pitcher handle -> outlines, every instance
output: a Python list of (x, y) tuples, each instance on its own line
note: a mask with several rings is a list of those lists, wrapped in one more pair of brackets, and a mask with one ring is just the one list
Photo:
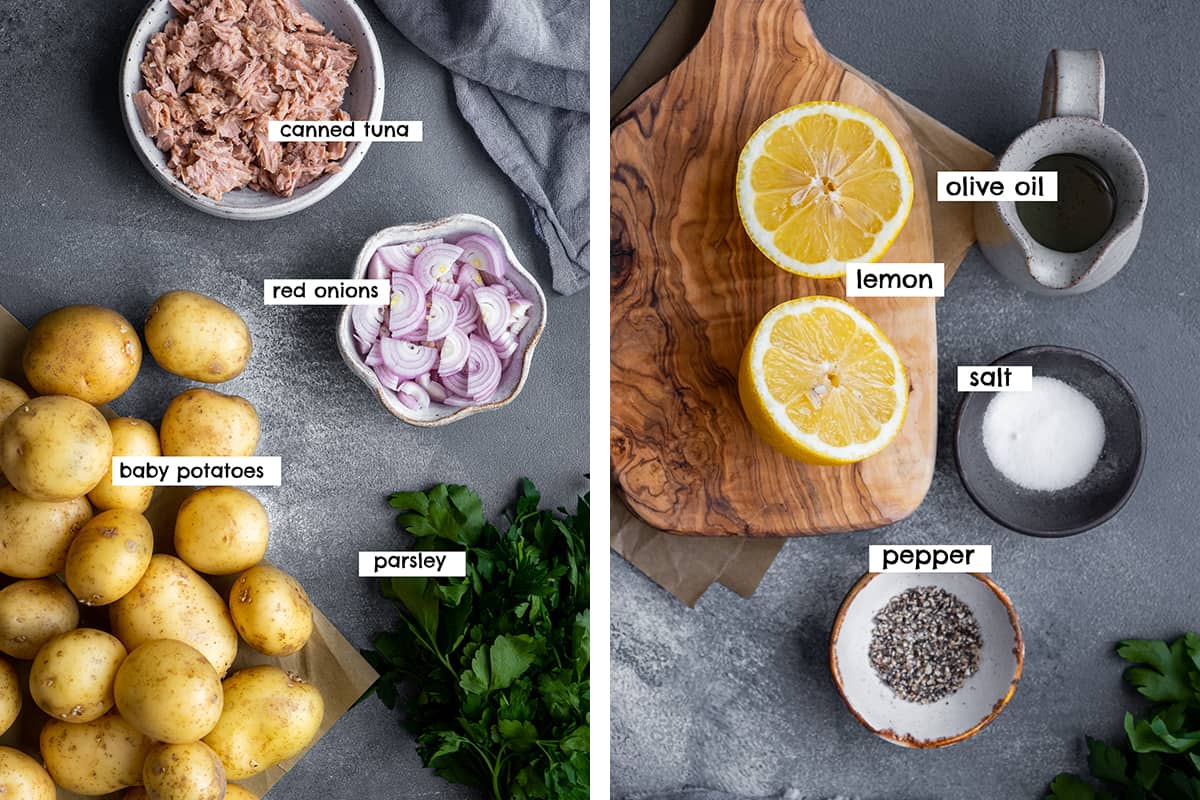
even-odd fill
[(1080, 50), (1055, 49), (1050, 51), (1044, 74), (1040, 120), (1058, 116), (1088, 117), (1099, 121), (1103, 121), (1105, 86), (1104, 63), (1102, 54), (1098, 49)]

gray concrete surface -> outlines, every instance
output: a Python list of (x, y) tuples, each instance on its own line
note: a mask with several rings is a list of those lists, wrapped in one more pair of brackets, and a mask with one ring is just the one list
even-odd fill
[[(1140, 148), (1150, 175), (1150, 202), (1140, 246), (1126, 271), (1094, 293), (1071, 299), (1039, 298), (1011, 288), (973, 251), (939, 305), (940, 429), (936, 478), (925, 503), (911, 519), (881, 531), (788, 542), (754, 597), (746, 601), (718, 585), (689, 611), (616, 556), (612, 557), (613, 788), (617, 797), (696, 785), (748, 796), (795, 788), (789, 797), (825, 797), (839, 793), (877, 800), (1018, 800), (1040, 797), (1057, 771), (1085, 769), (1083, 733), (1118, 738), (1123, 710), (1142, 706), (1138, 696), (1123, 685), (1113, 643), (1126, 637), (1171, 637), (1200, 625), (1200, 588), (1195, 559), (1195, 476), (1199, 469), (1195, 366), (1200, 360), (1200, 278), (1194, 201), (1200, 172), (1190, 150), (1200, 123), (1200, 63), (1193, 54), (1197, 20), (1191, 3), (1042, 2), (809, 0), (811, 22), (826, 48), (989, 149), (998, 150), (1036, 118), (1043, 61), (1051, 47), (1100, 47), (1107, 61), (1108, 119)], [(994, 577), (1015, 601), (1028, 645), (1025, 675), (1011, 704), (990, 727), (970, 741), (938, 752), (905, 751), (870, 735), (845, 711), (830, 681), (826, 657), (828, 631), (841, 597), (865, 567), (868, 543), (980, 543), (994, 546)], [(1088, 348), (1113, 364), (1137, 387), (1149, 427), (1148, 458), (1140, 487), (1121, 515), (1100, 529), (1065, 541), (1033, 540), (1001, 529), (976, 510), (954, 474), (947, 431), (955, 403), (954, 370), (958, 363), (984, 363), (1012, 349), (1045, 342)], [(613, 0), (613, 38), (647, 38), (651, 29), (635, 30), (625, 23), (639, 0)]]
[[(356, 646), (367, 646), (372, 634), (391, 625), (393, 613), (371, 582), (356, 578), (357, 550), (391, 549), (398, 541), (385, 495), (442, 481), (466, 483), (478, 489), (491, 513), (497, 516), (523, 474), (534, 480), (552, 503), (567, 503), (587, 488), (587, 292), (566, 299), (549, 292), (549, 268), (524, 203), (490, 161), (454, 107), (448, 75), (403, 40), (370, 3), (362, 3), (380, 42), (389, 79), (384, 118), (424, 119), (424, 144), (375, 144), (349, 182), (312, 209), (272, 222), (232, 223), (203, 215), (172, 199), (139, 164), (121, 126), (116, 100), (118, 56), (144, 0), (86, 3), (55, 1), (0, 8), (0, 57), (6, 77), (0, 90), (0, 246), (0, 303), (28, 325), (55, 306), (90, 301), (117, 308), (139, 324), (155, 296), (171, 289), (187, 288), (213, 295), (242, 312), (255, 335), (255, 354), (245, 374), (224, 389), (250, 398), (260, 410), (263, 433), (259, 453), (283, 456), (284, 486), (259, 491), (274, 522), (269, 558), (300, 577), (314, 601)], [(519, 258), (537, 274), (549, 294), (548, 326), (524, 392), (510, 407), (440, 429), (415, 429), (390, 417), (342, 363), (334, 341), (335, 307), (263, 307), (261, 281), (269, 277), (336, 277), (348, 274), (359, 246), (371, 233), (393, 223), (434, 219), (461, 210), (484, 215), (506, 231)], [(374, 700), (352, 710), (272, 792), (271, 798), (459, 798), (473, 795), (422, 770), (413, 743), (396, 716)], [(167, 401), (189, 383), (161, 371), (148, 359), (137, 385), (114, 406), (122, 414), (158, 419)]]

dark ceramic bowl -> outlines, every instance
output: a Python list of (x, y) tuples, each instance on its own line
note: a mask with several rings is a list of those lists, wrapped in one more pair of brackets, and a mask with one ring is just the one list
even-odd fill
[(1104, 421), (1106, 439), (1097, 464), (1088, 477), (1074, 486), (1055, 492), (1030, 491), (1013, 483), (996, 470), (987, 455), (982, 438), (983, 416), (994, 393), (986, 392), (964, 393), (955, 418), (953, 440), (955, 464), (963, 484), (973, 501), (993, 520), (1019, 533), (1044, 537), (1065, 537), (1086, 531), (1111, 519), (1132, 495), (1142, 471), (1146, 433), (1140, 404), (1130, 384), (1102, 359), (1082, 350), (1046, 345), (1021, 349), (997, 359), (993, 365), (1031, 365), (1035, 376), (1055, 377), (1080, 391), (1095, 404)]

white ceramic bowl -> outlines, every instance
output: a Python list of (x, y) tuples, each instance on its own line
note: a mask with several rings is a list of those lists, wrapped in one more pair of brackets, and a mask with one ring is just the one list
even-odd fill
[[(278, 218), (305, 209), (327, 196), (348, 179), (368, 151), (368, 143), (350, 143), (338, 172), (325, 175), (285, 198), (267, 192), (242, 189), (224, 194), (220, 202), (196, 193), (174, 176), (167, 166), (166, 154), (159, 150), (143, 129), (132, 98), (144, 85), (139, 69), (149, 39), (163, 28), (174, 12), (167, 0), (152, 0), (137, 21), (125, 49), (120, 74), (120, 102), (125, 129), (141, 161), (168, 191), (190, 206), (215, 216), (238, 220), (262, 220)], [(343, 106), (352, 119), (377, 121), (381, 118), (384, 92), (384, 71), (379, 47), (367, 20), (353, 0), (301, 0), (305, 8), (339, 38), (355, 47), (359, 57), (350, 76)]]
[(502, 231), (489, 220), (470, 214), (459, 214), (432, 222), (404, 224), (383, 229), (368, 239), (359, 252), (351, 278), (365, 278), (370, 258), (380, 246), (440, 238), (451, 242), (470, 234), (486, 234), (500, 243), (511, 268), (505, 275), (532, 303), (529, 322), (520, 333), (517, 350), (502, 376), (496, 398), (490, 402), (464, 407), (455, 407), (433, 401), (425, 411), (416, 411), (403, 405), (395, 393), (384, 388), (373, 371), (365, 362), (354, 343), (350, 306), (345, 306), (339, 318), (337, 332), (338, 346), (344, 361), (357, 376), (370, 387), (383, 406), (392, 414), (408, 423), (428, 427), (445, 425), (483, 411), (504, 407), (519, 394), (527, 378), (535, 347), (544, 329), (547, 309), (545, 296), (536, 280), (518, 261)]
[[(873, 733), (898, 745), (915, 748), (944, 747), (969, 738), (992, 721), (1012, 697), (1022, 671), (1024, 650), (1018, 617), (1007, 595), (986, 576), (971, 573), (923, 574), (868, 573), (853, 586), (843, 602), (834, 623), (830, 647), (830, 660), (834, 681), (850, 712)], [(937, 702), (923, 705), (899, 699), (881, 680), (870, 663), (868, 652), (876, 614), (896, 595), (917, 586), (937, 586), (956, 596), (970, 608), (979, 626), (982, 643), (979, 668), (958, 691)]]

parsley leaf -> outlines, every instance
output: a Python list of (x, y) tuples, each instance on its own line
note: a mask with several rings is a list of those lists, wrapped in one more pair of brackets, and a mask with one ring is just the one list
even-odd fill
[(440, 484), (424, 492), (397, 492), (389, 497), (400, 531), (412, 537), (418, 550), (463, 549), (467, 553), (468, 575), (464, 578), (394, 578), (381, 581), (382, 594), (397, 603), (401, 612), (394, 629), (378, 634), (364, 655), (381, 676), (370, 691), (390, 708), (406, 704), (405, 723), (415, 732), (422, 761), (446, 780), (482, 788), (494, 800), (587, 800), (589, 792), (589, 610), (588, 497), (581, 497), (574, 513), (541, 508), (541, 496), (530, 481), (522, 479), (506, 528), (487, 523), (479, 497), (465, 486)]
[(1130, 664), (1123, 677), (1142, 695), (1155, 703), (1145, 717), (1127, 711), (1124, 717), (1125, 742), (1117, 747), (1088, 737), (1088, 767), (1094, 779), (1118, 791), (1114, 794), (1099, 790), (1077, 776), (1061, 773), (1051, 784), (1048, 800), (1200, 800), (1200, 635), (1189, 633), (1170, 643), (1156, 640), (1125, 640), (1118, 644), (1117, 653)]

